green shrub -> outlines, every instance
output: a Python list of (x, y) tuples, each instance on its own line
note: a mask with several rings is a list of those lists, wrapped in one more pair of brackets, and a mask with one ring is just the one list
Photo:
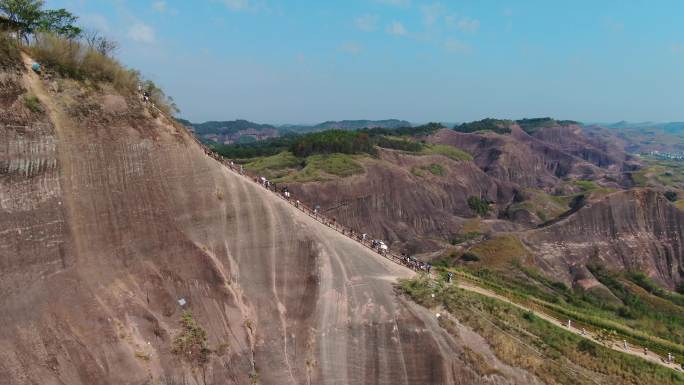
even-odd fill
[(467, 200), (468, 206), (476, 213), (481, 216), (485, 216), (489, 213), (490, 209), (489, 204), (484, 200), (480, 198), (474, 196), (470, 196)]
[(596, 351), (597, 345), (589, 340), (587, 339), (581, 339), (577, 344), (577, 350), (581, 352), (582, 352), (595, 356), (597, 352)]
[(207, 362), (210, 351), (207, 345), (207, 333), (202, 327), (198, 325), (190, 311), (185, 311), (182, 315), (180, 320), (181, 330), (173, 340), (172, 351), (173, 353), (181, 356), (188, 361), (194, 364), (202, 365)]
[(475, 262), (480, 260), (480, 257), (473, 253), (467, 252), (462, 255), (461, 255), (460, 259), (467, 262)]
[(453, 245), (457, 245), (471, 240), (479, 237), (483, 234), (477, 231), (472, 231), (458, 236), (452, 239), (450, 243)]
[(424, 168), (431, 173), (436, 176), (444, 176), (446, 175), (446, 171), (442, 165), (432, 163)]
[(43, 108), (38, 98), (34, 95), (25, 95), (24, 98), (24, 103), (28, 109), (35, 113), (39, 113), (43, 111)]
[(524, 311), (522, 317), (529, 322), (531, 322), (535, 321), (535, 317), (536, 318), (533, 312), (528, 310), (529, 311)]
[(677, 192), (673, 191), (668, 191), (664, 193), (664, 195), (670, 202), (674, 202), (678, 200), (678, 196)]

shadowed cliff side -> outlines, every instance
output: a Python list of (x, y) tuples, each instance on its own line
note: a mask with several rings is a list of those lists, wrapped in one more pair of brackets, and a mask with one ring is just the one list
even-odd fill
[[(256, 185), (224, 169), (200, 150), (186, 131), (147, 109), (135, 96), (119, 94), (106, 85), (85, 84), (57, 78), (45, 80), (30, 72), (3, 72), (3, 84), (17, 91), (3, 94), (0, 117), (0, 325), (0, 384), (307, 384), (480, 384), (537, 383), (529, 374), (494, 360), (495, 374), (480, 371), (463, 356), (465, 342), (444, 332), (427, 311), (393, 294), (392, 280), (412, 274), (314, 221)], [(198, 324), (207, 331), (209, 352), (206, 361), (187, 360), (172, 351), (183, 308), (191, 311)], [(486, 354), (486, 344), (470, 347)]]

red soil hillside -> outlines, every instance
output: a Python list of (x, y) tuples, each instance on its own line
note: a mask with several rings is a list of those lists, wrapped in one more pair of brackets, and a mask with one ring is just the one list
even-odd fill
[[(122, 96), (105, 83), (97, 88), (62, 79), (43, 80), (26, 71), (7, 70), (0, 74), (3, 92), (0, 101), (0, 355), (0, 384), (165, 384), (481, 384), (538, 383), (528, 374), (490, 358), (486, 372), (464, 355), (466, 345), (479, 354), (491, 356), (485, 343), (446, 334), (430, 312), (395, 295), (392, 284), (395, 278), (412, 274), (314, 221), (246, 179), (225, 170), (198, 147), (184, 129), (151, 112), (134, 96)], [(192, 312), (194, 322), (207, 333), (206, 351), (202, 346), (202, 334), (191, 321), (184, 332), (179, 323), (184, 308)], [(507, 190), (487, 181), (487, 194), (498, 195)], [(474, 168), (468, 175), (485, 181), (489, 178)]]

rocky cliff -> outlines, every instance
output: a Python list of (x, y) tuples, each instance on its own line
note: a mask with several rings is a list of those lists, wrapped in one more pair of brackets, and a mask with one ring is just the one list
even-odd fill
[[(529, 374), (493, 360), (488, 363), (496, 372), (483, 372), (463, 354), (466, 341), (442, 331), (433, 315), (393, 294), (392, 280), (411, 274), (314, 221), (251, 182), (224, 169), (200, 149), (183, 128), (165, 119), (132, 95), (121, 95), (107, 84), (85, 84), (57, 78), (43, 79), (25, 70), (3, 71), (0, 105), (0, 322), (0, 384), (351, 384), (480, 384), (537, 383)], [(178, 322), (186, 309), (207, 333), (207, 349), (174, 350), (174, 339), (185, 336)], [(486, 344), (471, 344), (471, 350), (489, 355)]]
[(550, 226), (528, 232), (524, 236), (524, 240), (528, 247), (535, 252), (538, 262), (547, 272), (571, 282), (580, 275), (587, 275), (586, 264), (590, 262), (597, 262), (616, 270), (643, 271), (660, 283), (671, 289), (684, 279), (684, 213), (671, 204), (661, 193), (648, 189), (635, 189), (611, 194), (597, 201), (590, 202), (570, 216)]
[[(364, 174), (325, 182), (301, 183), (288, 184), (289, 188), (306, 202), (320, 206), (323, 213), (353, 228), (390, 243), (394, 249), (401, 249), (411, 253), (438, 249), (463, 230), (464, 223), (476, 215), (466, 202), (470, 196), (480, 197), (504, 206), (514, 200), (516, 190), (512, 184), (496, 180), (485, 173), (470, 161), (457, 161), (441, 155), (422, 156), (382, 149), (379, 153), (379, 159), (366, 158), (363, 162)], [(495, 209), (490, 216), (492, 225), (505, 229), (515, 228), (515, 224), (508, 224), (496, 220), (497, 214)]]

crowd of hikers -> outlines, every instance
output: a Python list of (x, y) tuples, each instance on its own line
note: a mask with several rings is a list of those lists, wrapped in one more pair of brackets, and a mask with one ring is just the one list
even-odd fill
[[(430, 274), (433, 265), (417, 260), (415, 257), (404, 254), (398, 255), (391, 254), (388, 246), (384, 241), (376, 239), (368, 240), (368, 235), (365, 233), (358, 233), (339, 224), (335, 217), (329, 218), (321, 214), (320, 207), (316, 205), (312, 210), (302, 204), (298, 199), (294, 199), (292, 192), (285, 186), (281, 187), (274, 183), (264, 176), (259, 175), (252, 177), (253, 181), (265, 188), (278, 194), (299, 209), (309, 214), (320, 222), (365, 245), (384, 257), (390, 258), (399, 263), (415, 271), (421, 271)], [(229, 168), (236, 170), (235, 165), (231, 161)], [(241, 167), (240, 174), (244, 173)]]
[(418, 260), (415, 257), (409, 256), (403, 253), (401, 258), (402, 264), (416, 271), (423, 271), (429, 274), (431, 273), (432, 265)]

